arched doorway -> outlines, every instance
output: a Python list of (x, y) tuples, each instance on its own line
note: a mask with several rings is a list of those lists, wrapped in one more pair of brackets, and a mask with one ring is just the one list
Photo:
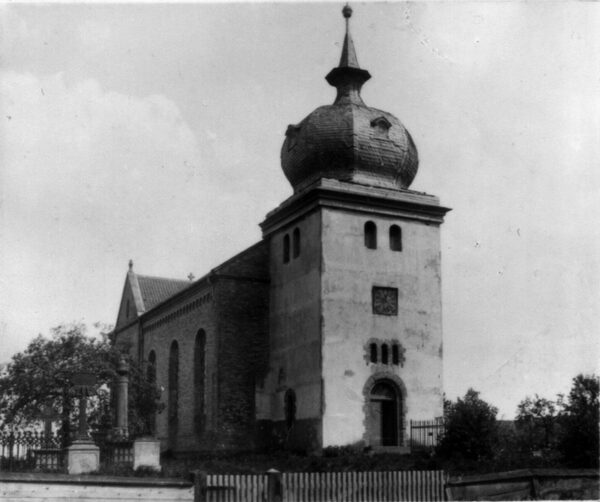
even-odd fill
[(175, 449), (178, 429), (178, 400), (179, 368), (179, 350), (177, 341), (173, 341), (170, 348), (169, 358), (168, 379), (168, 448), (171, 450)]
[(377, 380), (371, 389), (368, 398), (368, 428), (369, 442), (371, 446), (399, 446), (401, 442), (400, 429), (401, 406), (402, 406), (400, 394), (395, 384), (388, 380)]

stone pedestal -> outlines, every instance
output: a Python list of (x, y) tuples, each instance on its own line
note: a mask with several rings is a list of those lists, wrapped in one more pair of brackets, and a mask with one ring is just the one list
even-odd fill
[(160, 461), (160, 441), (152, 437), (143, 437), (135, 440), (133, 446), (133, 451), (134, 461), (133, 466), (134, 470), (140, 467), (150, 468), (159, 471), (161, 470)]
[(68, 474), (82, 474), (99, 470), (99, 449), (92, 441), (84, 440), (77, 440), (72, 445), (67, 448), (67, 456)]

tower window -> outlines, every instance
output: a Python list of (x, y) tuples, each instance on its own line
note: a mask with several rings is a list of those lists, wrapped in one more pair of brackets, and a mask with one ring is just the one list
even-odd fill
[(364, 226), (364, 240), (365, 246), (369, 249), (377, 249), (377, 228), (375, 223), (371, 221), (367, 221)]
[(384, 364), (388, 364), (388, 346), (387, 344), (383, 344), (381, 350), (381, 355), (382, 363)]
[(402, 251), (402, 232), (401, 228), (397, 225), (392, 225), (389, 230), (389, 235), (390, 249), (394, 251)]
[(300, 230), (296, 227), (293, 232), (293, 257), (296, 258), (300, 255), (300, 247), (301, 243), (300, 238)]
[(399, 347), (397, 344), (393, 344), (395, 345), (392, 345), (392, 362), (394, 365), (398, 365), (399, 363)]
[(283, 242), (283, 263), (288, 263), (290, 259), (290, 238), (288, 234), (287, 233), (284, 237)]
[(288, 429), (291, 429), (295, 421), (296, 415), (296, 395), (293, 389), (288, 389), (285, 394), (284, 399), (284, 409), (286, 424)]
[(378, 351), (377, 344), (375, 343), (371, 343), (370, 346), (370, 362), (375, 363), (377, 362), (378, 356)]

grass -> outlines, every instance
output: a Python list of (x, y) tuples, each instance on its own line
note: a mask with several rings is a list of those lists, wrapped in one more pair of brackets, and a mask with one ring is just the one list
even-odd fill
[(254, 474), (263, 473), (270, 469), (276, 469), (282, 472), (320, 472), (365, 471), (415, 470), (434, 469), (438, 468), (426, 453), (421, 455), (377, 454), (362, 452), (349, 452), (333, 453), (325, 451), (323, 455), (306, 455), (287, 452), (277, 452), (269, 454), (249, 453), (200, 455), (188, 458), (170, 458), (166, 455), (161, 459), (162, 475), (169, 477), (186, 477), (190, 471), (199, 470), (212, 474)]

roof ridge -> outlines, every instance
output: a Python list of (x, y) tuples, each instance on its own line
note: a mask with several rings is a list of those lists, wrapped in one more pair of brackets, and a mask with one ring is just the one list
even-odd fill
[(182, 282), (189, 282), (189, 279), (179, 279), (167, 277), (155, 276), (140, 274), (134, 274), (139, 278), (153, 279), (164, 280)]

